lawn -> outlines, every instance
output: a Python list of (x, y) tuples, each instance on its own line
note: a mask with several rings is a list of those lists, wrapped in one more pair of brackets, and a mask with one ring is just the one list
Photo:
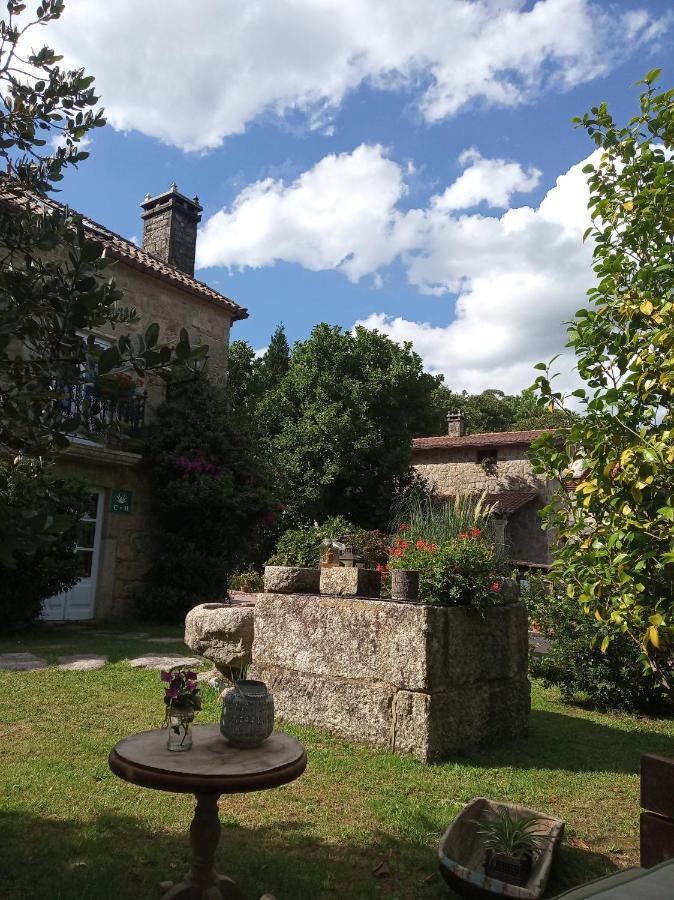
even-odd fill
[[(556, 863), (549, 897), (569, 886), (638, 861), (639, 757), (644, 751), (674, 756), (674, 721), (602, 713), (561, 704), (556, 693), (535, 685), (529, 737), (436, 766), (349, 744), (318, 731), (287, 727), (308, 747), (308, 771), (295, 783), (272, 791), (221, 798), (222, 839), (218, 852), (218, 868), (237, 879), (251, 900), (268, 891), (280, 900), (319, 900), (323, 898), (438, 898), (450, 896), (437, 873), (436, 846), (440, 834), (466, 801), (477, 795), (513, 800), (559, 816), (567, 822), (567, 838)], [(189, 652), (179, 644), (161, 645), (62, 628), (0, 643), (0, 652), (31, 651), (53, 662), (57, 656), (79, 652), (107, 654), (111, 661), (102, 671), (62, 672), (54, 668), (25, 673), (0, 672), (0, 814), (2, 818), (1, 897), (5, 900), (42, 896), (46, 900), (150, 898), (158, 896), (158, 882), (181, 876), (189, 863), (187, 832), (192, 813), (191, 797), (138, 788), (116, 778), (107, 767), (108, 750), (122, 736), (160, 724), (163, 712), (158, 671), (129, 668), (128, 658), (150, 652)], [(205, 685), (205, 707), (198, 720), (215, 722), (219, 713), (217, 694)], [(380, 878), (372, 872), (387, 857), (391, 876)], [(169, 629), (144, 629), (155, 635), (179, 634)]]

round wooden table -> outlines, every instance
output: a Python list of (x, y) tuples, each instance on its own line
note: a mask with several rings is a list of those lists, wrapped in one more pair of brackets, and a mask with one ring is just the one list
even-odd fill
[(119, 777), (133, 784), (171, 792), (192, 793), (196, 796), (196, 809), (190, 828), (190, 841), (192, 849), (192, 865), (190, 871), (179, 884), (169, 886), (162, 900), (207, 900), (238, 900), (241, 895), (234, 881), (214, 871), (214, 858), (220, 835), (218, 800), (220, 795), (264, 790), (288, 783), (299, 777), (305, 769), (307, 760), (303, 746), (293, 736), (275, 731), (259, 748), (239, 749), (233, 747), (221, 736), (218, 725), (196, 725), (193, 729), (193, 749), (185, 752), (171, 752), (167, 750), (167, 732), (163, 729), (142, 732), (123, 739), (112, 750), (109, 757), (110, 768)]

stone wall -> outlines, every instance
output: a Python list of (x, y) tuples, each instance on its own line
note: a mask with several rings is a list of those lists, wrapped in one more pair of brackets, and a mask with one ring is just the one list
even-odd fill
[(551, 560), (550, 544), (551, 532), (543, 530), (540, 515), (540, 511), (547, 501), (543, 496), (530, 503), (509, 515), (505, 532), (506, 547), (510, 559), (545, 564), (549, 564)]
[[(231, 318), (229, 311), (223, 306), (180, 290), (168, 283), (132, 268), (119, 261), (111, 263), (108, 270), (124, 293), (123, 304), (136, 308), (141, 318), (139, 325), (129, 327), (128, 332), (143, 331), (154, 321), (160, 326), (160, 340), (164, 342), (176, 340), (182, 327), (186, 329), (194, 346), (209, 345), (208, 369), (212, 377), (223, 378), (226, 372)], [(151, 380), (151, 395), (153, 404), (163, 398), (163, 384), (157, 379)]]
[(259, 594), (256, 599), (252, 676), (264, 680), (273, 692), (279, 718), (293, 723), (325, 728), (344, 738), (407, 753), (427, 762), (525, 732), (530, 708), (530, 689), (527, 677), (527, 616), (523, 604), (485, 609), (466, 607), (435, 607), (413, 604), (319, 596)]
[(508, 515), (504, 536), (508, 554), (513, 559), (546, 564), (550, 562), (550, 533), (542, 530), (539, 510), (548, 503), (553, 489), (553, 484), (534, 473), (525, 446), (507, 445), (495, 448), (497, 458), (496, 465), (489, 470), (476, 462), (476, 447), (437, 448), (413, 451), (413, 466), (441, 495), (476, 494), (496, 494), (508, 491), (534, 489), (537, 495), (535, 499)]
[(481, 465), (476, 462), (476, 447), (438, 448), (413, 451), (413, 467), (420, 474), (442, 494), (451, 495), (466, 493), (496, 493), (508, 489), (512, 490), (533, 487), (544, 492), (545, 481), (533, 473), (531, 463), (527, 455), (527, 447), (514, 445), (507, 445), (496, 448), (497, 461), (493, 471), (488, 471)]
[[(149, 496), (140, 465), (140, 455), (84, 444), (73, 443), (68, 451), (59, 458), (57, 469), (64, 474), (84, 477), (92, 486), (103, 490), (103, 514), (98, 576), (94, 614), (97, 619), (123, 618), (133, 612), (133, 598), (140, 590), (143, 578), (149, 566), (151, 534), (151, 525)], [(133, 491), (133, 504), (131, 514), (116, 514), (111, 512), (111, 490), (120, 488)]]

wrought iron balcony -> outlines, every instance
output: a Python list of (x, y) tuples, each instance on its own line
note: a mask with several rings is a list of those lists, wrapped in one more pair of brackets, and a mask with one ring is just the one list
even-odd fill
[(65, 388), (67, 396), (58, 403), (65, 418), (79, 416), (87, 431), (95, 435), (107, 432), (121, 439), (125, 437), (137, 438), (141, 435), (144, 424), (147, 392), (133, 392), (121, 399), (104, 399), (97, 396), (90, 385), (70, 385)]

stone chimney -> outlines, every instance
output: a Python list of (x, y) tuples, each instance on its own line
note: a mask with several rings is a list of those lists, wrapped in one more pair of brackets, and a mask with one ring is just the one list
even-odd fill
[(155, 197), (147, 195), (141, 205), (144, 224), (143, 249), (151, 255), (193, 277), (194, 273), (197, 227), (201, 219), (202, 208), (197, 197), (190, 199), (179, 192), (174, 182), (168, 191)]
[(463, 413), (459, 412), (454, 413), (449, 413), (447, 416), (447, 421), (448, 425), (447, 432), (450, 437), (459, 437), (464, 435), (465, 431), (465, 422)]

